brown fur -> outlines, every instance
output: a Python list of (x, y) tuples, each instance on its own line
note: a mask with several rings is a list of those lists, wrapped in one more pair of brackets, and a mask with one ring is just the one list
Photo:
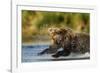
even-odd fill
[[(48, 31), (52, 40), (52, 44), (53, 45), (49, 46), (48, 50), (44, 52), (44, 51), (39, 54), (49, 53), (53, 53), (55, 54), (51, 56), (55, 57), (64, 56), (68, 56), (71, 52), (78, 53), (85, 53), (91, 51), (89, 50), (90, 46), (90, 38), (89, 34), (83, 33), (77, 33), (73, 32), (73, 30), (69, 28), (63, 29), (65, 28), (49, 28)], [(58, 51), (59, 48), (63, 48), (63, 50), (62, 51)]]

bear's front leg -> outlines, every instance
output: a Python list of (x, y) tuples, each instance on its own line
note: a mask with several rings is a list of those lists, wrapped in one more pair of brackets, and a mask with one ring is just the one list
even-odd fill
[(37, 54), (39, 55), (42, 55), (48, 53), (49, 49), (49, 48), (46, 49), (41, 52)]
[(68, 50), (61, 50), (63, 51), (58, 51), (56, 54), (52, 55), (52, 57), (57, 58), (61, 56), (70, 56), (68, 55), (72, 52)]
[(41, 52), (37, 54), (39, 55), (48, 54), (56, 53), (57, 51), (57, 50), (61, 47), (52, 45), (50, 46)]

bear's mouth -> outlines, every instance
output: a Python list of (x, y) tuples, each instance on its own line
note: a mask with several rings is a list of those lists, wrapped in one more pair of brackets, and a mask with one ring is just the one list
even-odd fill
[(58, 39), (60, 40), (56, 40), (56, 42), (59, 46), (61, 44), (62, 40)]

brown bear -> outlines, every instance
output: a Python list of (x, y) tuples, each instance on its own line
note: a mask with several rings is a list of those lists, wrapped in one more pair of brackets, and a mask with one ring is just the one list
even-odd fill
[[(48, 31), (52, 40), (52, 44), (49, 46), (50, 47), (46, 49), (39, 53), (39, 55), (46, 54), (44, 53), (50, 54), (48, 53), (53, 54), (52, 56), (54, 57), (67, 56), (72, 52), (77, 53), (81, 53), (82, 54), (83, 53), (90, 52), (89, 48), (90, 50), (90, 38), (89, 34), (85, 33), (77, 33), (72, 30), (73, 29), (68, 28), (64, 29), (66, 28), (49, 28)], [(63, 50), (59, 51), (60, 48), (63, 48)]]

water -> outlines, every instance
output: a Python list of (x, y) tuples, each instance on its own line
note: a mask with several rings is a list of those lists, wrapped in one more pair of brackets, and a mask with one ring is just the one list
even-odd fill
[(89, 59), (89, 54), (88, 53), (84, 54), (76, 54), (72, 53), (68, 56), (64, 57), (54, 58), (50, 55), (52, 54), (46, 54), (39, 56), (40, 55), (36, 55), (43, 50), (49, 47), (49, 45), (23, 45), (22, 48), (22, 62), (25, 62), (23, 63), (28, 62), (35, 62), (48, 61), (55, 61), (68, 60), (79, 60), (83, 59), (81, 60)]

